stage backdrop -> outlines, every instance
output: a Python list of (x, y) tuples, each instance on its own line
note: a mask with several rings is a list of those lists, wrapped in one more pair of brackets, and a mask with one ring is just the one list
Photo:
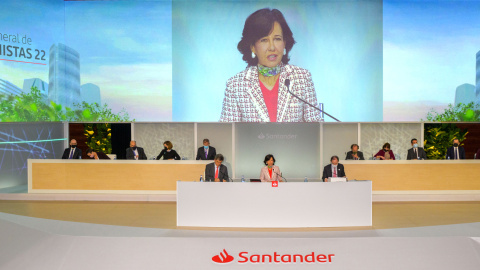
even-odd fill
[(291, 64), (310, 70), (319, 102), (324, 104), (324, 109), (343, 121), (363, 122), (394, 121), (480, 121), (480, 36), (478, 32), (480, 1), (414, 1), (376, 0), (362, 1), (340, 0), (255, 1), (245, 0), (220, 1), (210, 0), (127, 0), (123, 1), (3, 0), (0, 21), (0, 122), (68, 121), (91, 122), (147, 121), (162, 122), (215, 122), (219, 120), (227, 80), (247, 67), (237, 49), (246, 18), (256, 10), (267, 7), (282, 10), (297, 42), (290, 53)]
[(259, 178), (261, 168), (265, 166), (264, 159), (267, 154), (273, 154), (276, 160), (275, 165), (278, 165), (283, 175), (287, 180), (292, 178), (303, 179), (305, 176), (309, 178), (320, 178), (319, 172), (320, 156), (320, 141), (319, 137), (320, 131), (320, 124), (302, 123), (287, 123), (283, 124), (273, 123), (258, 124), (242, 123), (235, 124), (235, 162), (236, 178), (240, 178), (243, 174), (246, 178)]

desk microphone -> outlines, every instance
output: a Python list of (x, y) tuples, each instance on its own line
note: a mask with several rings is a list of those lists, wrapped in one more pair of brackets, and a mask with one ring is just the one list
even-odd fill
[(290, 79), (286, 79), (285, 82), (285, 86), (287, 87), (287, 91), (292, 95), (304, 103), (317, 110), (325, 114), (338, 122), (342, 122), (341, 121), (324, 111), (301, 98), (296, 95), (292, 92), (291, 92), (289, 88), (290, 84)]
[(278, 174), (272, 167), (272, 171), (279, 176), (286, 182), (289, 182), (286, 180), (287, 179), (282, 176), (283, 175)]

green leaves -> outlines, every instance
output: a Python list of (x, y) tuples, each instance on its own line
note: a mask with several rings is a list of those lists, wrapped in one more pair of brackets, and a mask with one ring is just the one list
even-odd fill
[(90, 122), (127, 122), (131, 121), (127, 112), (123, 109), (117, 114), (113, 113), (106, 103), (102, 106), (96, 103), (90, 103), (83, 102), (79, 104), (74, 104), (73, 108), (65, 107), (52, 101), (45, 103), (44, 99), (37, 87), (32, 87), (30, 93), (23, 93), (18, 96), (0, 94), (0, 122), (25, 122), (48, 121), (67, 121)]
[(87, 143), (86, 141), (87, 146), (95, 151), (100, 151), (105, 153), (110, 154), (112, 150), (111, 135), (111, 123), (100, 123), (94, 124), (90, 123), (88, 124), (84, 124), (84, 134), (87, 139)]
[(427, 121), (438, 122), (459, 122), (457, 121), (466, 122), (475, 122), (480, 121), (480, 104), (476, 104), (472, 102), (468, 104), (463, 104), (461, 103), (454, 106), (450, 103), (443, 113), (438, 113), (434, 111), (430, 111), (427, 115)]
[(424, 144), (428, 159), (443, 159), (445, 158), (448, 147), (452, 146), (452, 141), (457, 138), (460, 142), (460, 146), (466, 138), (467, 133), (468, 135), (468, 130), (463, 130), (459, 128), (454, 124), (424, 124), (425, 132), (425, 139)]
[(87, 119), (85, 120), (90, 120), (92, 116), (89, 110), (87, 109), (86, 109), (82, 111), (82, 114), (83, 118)]

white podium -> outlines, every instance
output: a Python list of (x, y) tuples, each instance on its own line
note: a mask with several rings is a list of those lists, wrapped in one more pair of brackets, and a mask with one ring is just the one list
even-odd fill
[(324, 227), (372, 226), (372, 181), (353, 181), (351, 182), (326, 183), (320, 182), (299, 182), (279, 183), (278, 187), (272, 187), (272, 183), (212, 182), (177, 182), (177, 226), (212, 227), (263, 227), (268, 228)]

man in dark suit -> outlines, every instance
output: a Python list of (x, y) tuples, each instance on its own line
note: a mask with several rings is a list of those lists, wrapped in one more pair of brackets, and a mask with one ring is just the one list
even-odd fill
[(407, 160), (423, 160), (427, 159), (426, 153), (424, 149), (422, 147), (418, 147), (418, 143), (417, 139), (413, 138), (411, 141), (412, 148), (408, 150), (407, 156)]
[(362, 152), (357, 150), (359, 149), (359, 148), (358, 144), (352, 144), (351, 147), (351, 151), (347, 152), (347, 154), (345, 159), (348, 160), (364, 160), (364, 157)]
[(327, 182), (329, 177), (346, 177), (346, 176), (343, 165), (339, 163), (339, 159), (338, 156), (332, 156), (331, 159), (331, 164), (328, 165), (324, 167), (323, 174), (322, 178), (324, 182)]
[(145, 153), (143, 148), (139, 147), (136, 146), (136, 141), (130, 141), (130, 147), (126, 149), (126, 159), (129, 160), (147, 160), (147, 157)]
[(70, 142), (70, 147), (65, 149), (63, 155), (62, 154), (62, 159), (81, 159), (82, 155), (82, 153), (81, 149), (77, 148), (77, 141), (74, 139), (73, 138)]
[(449, 159), (466, 159), (464, 147), (460, 146), (460, 143), (458, 139), (454, 139), (453, 142), (453, 146), (452, 146), (447, 149), (447, 153), (446, 158)]
[(224, 158), (222, 154), (217, 154), (214, 158), (214, 162), (206, 165), (205, 172), (205, 177), (206, 181), (224, 182), (228, 182), (229, 181), (228, 170), (226, 166), (222, 164)]
[(203, 146), (199, 148), (198, 149), (197, 153), (196, 160), (214, 160), (214, 158), (216, 155), (216, 149), (210, 145), (209, 139), (204, 139), (203, 142)]

